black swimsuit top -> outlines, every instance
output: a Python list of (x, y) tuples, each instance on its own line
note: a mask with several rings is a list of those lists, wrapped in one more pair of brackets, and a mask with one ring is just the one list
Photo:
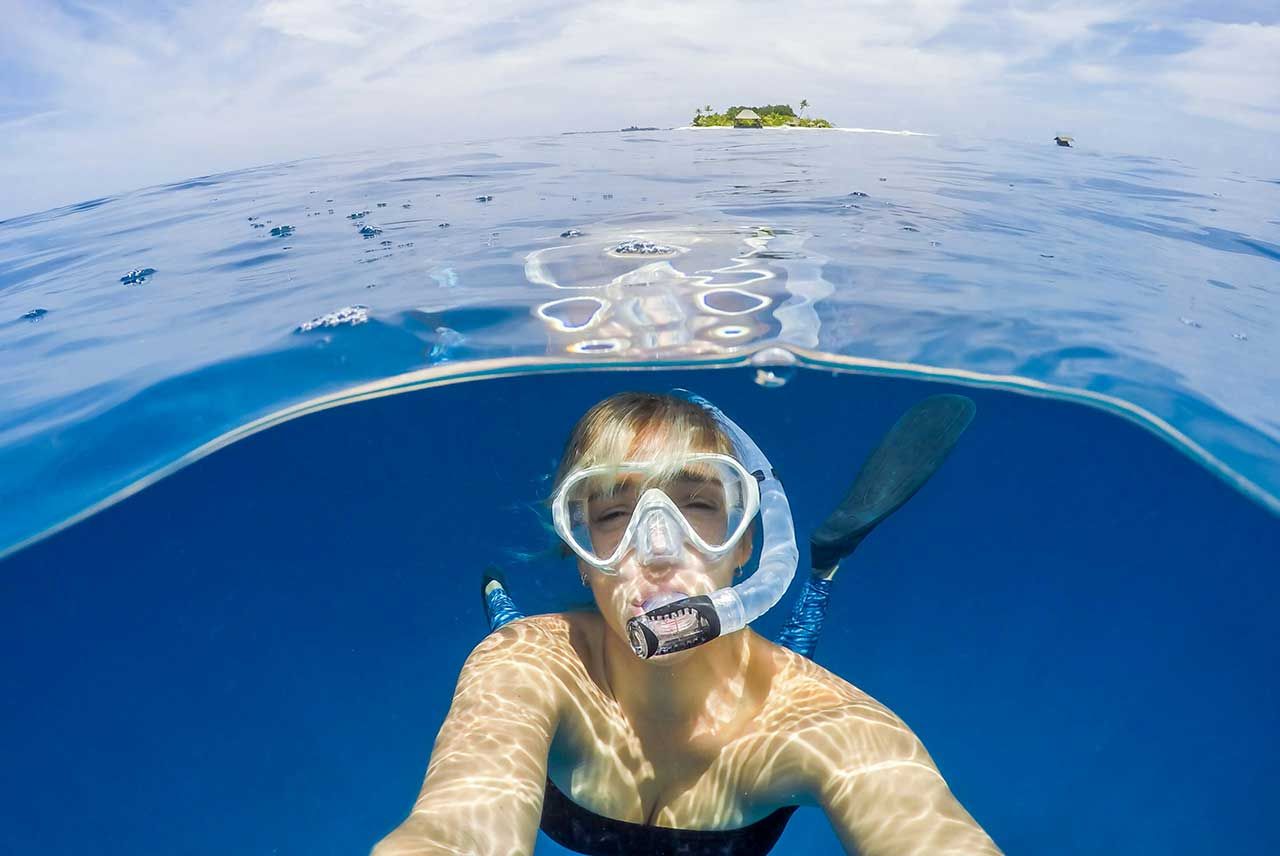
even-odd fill
[(761, 856), (768, 853), (779, 839), (796, 806), (780, 808), (761, 820), (742, 828), (722, 830), (687, 830), (634, 823), (601, 816), (577, 804), (564, 794), (548, 778), (545, 793), (541, 823), (541, 830), (555, 842), (568, 849), (591, 856), (718, 856)]

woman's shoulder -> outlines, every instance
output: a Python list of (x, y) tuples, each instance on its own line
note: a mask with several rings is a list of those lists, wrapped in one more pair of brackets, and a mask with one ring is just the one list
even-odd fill
[(563, 677), (565, 670), (578, 671), (582, 668), (584, 648), (598, 633), (599, 616), (587, 613), (565, 612), (533, 615), (514, 620), (491, 632), (477, 644), (468, 659), (468, 666), (498, 667), (506, 671), (518, 668), (529, 674), (558, 674)]
[(519, 641), (547, 645), (572, 646), (581, 644), (581, 637), (598, 635), (603, 628), (603, 619), (597, 612), (585, 610), (530, 615), (512, 621), (490, 634), (503, 639), (505, 644), (513, 644)]
[(761, 638), (771, 659), (773, 671), (773, 686), (770, 694), (777, 717), (793, 729), (820, 729), (874, 728), (884, 725), (905, 728), (900, 718), (884, 704), (856, 685), (807, 658), (772, 642)]
[(570, 644), (573, 634), (572, 620), (566, 612), (526, 616), (511, 621), (492, 631), (477, 643), (472, 653), (473, 657), (491, 652), (505, 656), (519, 656), (526, 652), (534, 654)]

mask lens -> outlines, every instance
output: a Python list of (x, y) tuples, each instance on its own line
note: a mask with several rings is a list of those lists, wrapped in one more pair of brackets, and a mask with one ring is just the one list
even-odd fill
[(686, 468), (664, 486), (664, 491), (677, 507), (692, 529), (709, 545), (715, 547), (722, 546), (732, 531), (731, 518), (733, 489), (724, 482), (724, 474), (713, 466), (698, 465)]
[(573, 537), (579, 546), (601, 559), (607, 558), (616, 550), (631, 522), (640, 493), (640, 473), (617, 470), (585, 478), (572, 487), (567, 498)]
[(653, 487), (661, 490), (678, 509), (688, 528), (713, 549), (722, 549), (737, 532), (745, 516), (749, 490), (740, 471), (723, 460), (695, 457), (676, 469), (657, 472), (643, 466), (600, 469), (583, 477), (569, 487), (565, 498), (572, 537), (578, 546), (602, 561), (613, 555), (632, 523), (640, 498)]

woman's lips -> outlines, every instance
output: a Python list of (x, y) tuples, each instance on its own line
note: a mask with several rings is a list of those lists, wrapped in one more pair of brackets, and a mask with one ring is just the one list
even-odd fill
[(642, 615), (661, 606), (690, 597), (686, 592), (678, 590), (661, 590), (650, 593), (646, 598), (631, 601), (634, 615)]

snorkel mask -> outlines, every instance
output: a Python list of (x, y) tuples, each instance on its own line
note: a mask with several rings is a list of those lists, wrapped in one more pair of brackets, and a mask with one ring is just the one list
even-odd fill
[(731, 439), (741, 462), (725, 455), (706, 453), (690, 455), (675, 472), (655, 472), (652, 462), (637, 461), (578, 469), (564, 479), (551, 502), (555, 531), (582, 560), (604, 573), (615, 574), (624, 557), (632, 550), (641, 566), (680, 563), (688, 546), (713, 562), (733, 551), (759, 510), (763, 519), (763, 543), (758, 571), (742, 583), (706, 595), (645, 602), (645, 613), (628, 620), (628, 637), (635, 654), (644, 659), (688, 649), (747, 626), (779, 601), (794, 576), (798, 556), (790, 510), (782, 487), (767, 459), (750, 438), (714, 405), (690, 392), (677, 391), (709, 412)]

